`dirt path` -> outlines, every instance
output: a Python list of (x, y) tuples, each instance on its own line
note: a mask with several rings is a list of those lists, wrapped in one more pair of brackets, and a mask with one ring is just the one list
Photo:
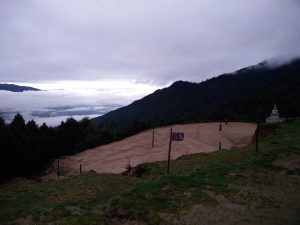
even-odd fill
[[(129, 163), (133, 167), (143, 163), (149, 162), (162, 161), (167, 159), (170, 130), (171, 127), (174, 132), (185, 132), (185, 137), (184, 141), (172, 142), (172, 153), (171, 158), (175, 159), (183, 155), (204, 152), (212, 152), (219, 148), (220, 139), (222, 143), (222, 149), (229, 149), (248, 145), (251, 141), (256, 128), (256, 124), (247, 123), (231, 122), (226, 124), (222, 123), (222, 132), (219, 131), (219, 123), (202, 123), (182, 125), (176, 125), (165, 127), (155, 129), (155, 143), (152, 149), (152, 130), (148, 130), (120, 141), (90, 149), (75, 155), (60, 160), (61, 170), (62, 176), (67, 176), (79, 174), (79, 166), (81, 163), (83, 172), (93, 170), (99, 173), (113, 173), (117, 174), (125, 171)], [(56, 177), (56, 163), (54, 163), (46, 178)]]

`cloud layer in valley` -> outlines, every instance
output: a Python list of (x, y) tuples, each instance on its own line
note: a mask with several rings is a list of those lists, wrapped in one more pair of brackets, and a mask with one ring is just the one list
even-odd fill
[[(143, 97), (146, 93), (150, 93), (161, 87), (156, 86), (125, 81), (121, 82), (119, 81), (105, 80), (101, 82), (67, 81), (61, 81), (36, 84), (38, 88), (44, 91), (32, 91), (18, 92), (0, 91), (0, 117), (4, 118), (8, 122), (12, 120), (16, 113), (21, 113), (27, 121), (33, 119), (41, 125), (44, 121), (49, 125), (57, 125), (63, 120), (69, 117), (80, 119), (86, 116), (91, 118), (102, 115), (110, 111), (125, 105), (129, 104), (136, 99)], [(16, 83), (22, 85), (27, 85), (32, 86), (32, 83)]]

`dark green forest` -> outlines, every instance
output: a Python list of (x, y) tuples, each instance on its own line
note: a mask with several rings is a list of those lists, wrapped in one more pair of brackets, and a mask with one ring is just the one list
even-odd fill
[(53, 128), (44, 124), (40, 127), (32, 120), (26, 123), (21, 115), (18, 113), (10, 124), (6, 124), (3, 119), (0, 118), (0, 144), (1, 148), (0, 155), (0, 176), (2, 181), (18, 176), (30, 176), (38, 173), (47, 166), (52, 159), (62, 155), (69, 155), (93, 146), (96, 144), (95, 135), (95, 131), (88, 119), (84, 119), (79, 122), (71, 118), (66, 121), (61, 123), (60, 126)]
[(53, 160), (61, 156), (72, 155), (81, 151), (118, 140), (146, 129), (147, 127), (136, 124), (135, 126), (122, 129), (118, 129), (112, 124), (104, 126), (100, 129), (96, 129), (88, 118), (77, 121), (71, 117), (56, 127), (48, 127), (45, 123), (41, 126), (38, 126), (35, 121), (31, 120), (26, 123), (21, 114), (17, 114), (10, 124), (6, 124), (4, 120), (0, 117), (0, 183), (9, 179), (20, 176), (25, 177), (34, 178), (42, 173)]
[(263, 122), (270, 113), (275, 103), (278, 106), (280, 115), (284, 117), (296, 117), (300, 115), (300, 58), (287, 64), (272, 67), (267, 62), (263, 62), (257, 65), (245, 68), (230, 74), (225, 74), (205, 81), (200, 83), (194, 83), (183, 81), (178, 81), (172, 84), (170, 87), (159, 90), (127, 106), (118, 109), (91, 120), (97, 126), (102, 126), (106, 123), (113, 123), (118, 126), (127, 126), (133, 123), (144, 123), (156, 126), (187, 122), (199, 122), (207, 120), (230, 120), (253, 121), (259, 120)]

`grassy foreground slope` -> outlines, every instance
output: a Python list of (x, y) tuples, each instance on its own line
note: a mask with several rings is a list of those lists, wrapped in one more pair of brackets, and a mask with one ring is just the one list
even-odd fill
[(143, 176), (138, 178), (118, 175), (98, 174), (90, 172), (71, 178), (58, 181), (39, 182), (29, 181), (14, 181), (0, 186), (0, 224), (126, 224), (130, 225), (155, 224), (176, 224), (180, 225), (217, 224), (299, 224), (300, 206), (300, 120), (291, 124), (283, 124), (272, 134), (260, 141), (259, 152), (255, 153), (254, 146), (231, 150), (223, 150), (218, 152), (185, 156), (171, 163), (171, 175), (165, 175), (166, 162), (146, 164), (138, 167), (133, 173), (143, 172)]

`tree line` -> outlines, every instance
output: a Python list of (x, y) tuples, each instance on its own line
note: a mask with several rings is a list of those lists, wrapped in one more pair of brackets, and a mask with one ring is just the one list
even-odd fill
[(149, 128), (147, 124), (136, 122), (125, 128), (121, 129), (117, 127), (114, 123), (108, 123), (96, 129), (87, 117), (77, 122), (74, 118), (69, 118), (56, 127), (50, 127), (44, 122), (40, 127), (33, 119), (26, 123), (22, 115), (17, 114), (9, 125), (0, 116), (0, 182), (6, 181), (15, 177), (33, 177), (42, 173), (50, 164), (54, 160), (61, 156), (72, 155), (87, 149), (116, 141)]

